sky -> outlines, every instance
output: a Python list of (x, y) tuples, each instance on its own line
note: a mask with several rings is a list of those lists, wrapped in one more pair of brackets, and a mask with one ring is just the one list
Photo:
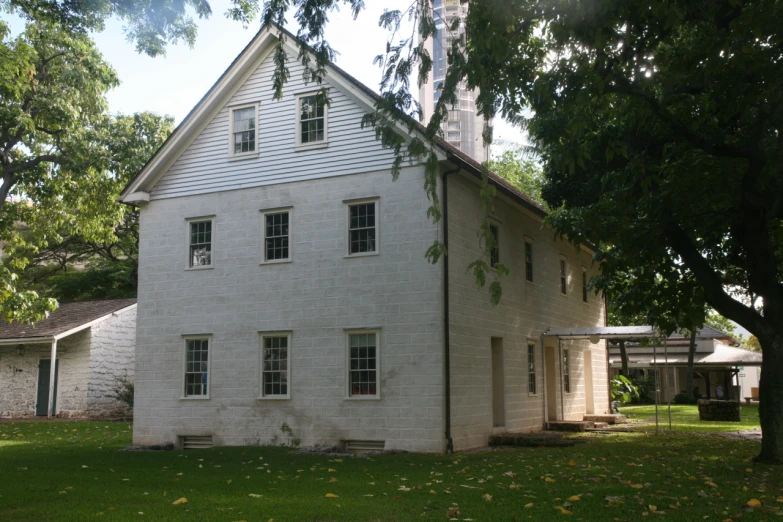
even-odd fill
[[(116, 69), (122, 84), (108, 94), (109, 107), (112, 113), (128, 113), (148, 111), (172, 115), (179, 124), (258, 31), (261, 23), (257, 20), (244, 29), (241, 23), (226, 19), (224, 14), (230, 3), (225, 0), (212, 0), (213, 15), (208, 19), (199, 21), (197, 41), (192, 49), (183, 44), (169, 46), (166, 55), (152, 58), (136, 52), (133, 44), (127, 41), (124, 35), (121, 21), (114, 19), (109, 20), (104, 31), (93, 35), (97, 45), (107, 61)], [(385, 51), (389, 33), (378, 26), (378, 19), (385, 7), (404, 9), (410, 4), (410, 0), (394, 0), (385, 2), (367, 2), (367, 6), (354, 22), (349, 9), (344, 8), (330, 16), (325, 37), (338, 53), (335, 63), (368, 86), (378, 91), (382, 70), (372, 63), (375, 56)], [(495, 140), (504, 139), (523, 143), (522, 132), (503, 121), (496, 121), (495, 126)], [(2, 18), (11, 22), (12, 30), (15, 34), (23, 29), (20, 19), (4, 14)], [(295, 32), (296, 27), (291, 16), (287, 28)]]

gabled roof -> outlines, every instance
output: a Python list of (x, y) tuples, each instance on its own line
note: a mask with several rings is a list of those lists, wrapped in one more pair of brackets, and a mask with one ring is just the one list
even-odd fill
[[(127, 184), (120, 195), (123, 202), (130, 203), (140, 201), (131, 195), (146, 188), (147, 194), (151, 188), (223, 106), (229, 97), (244, 81), (260, 58), (269, 51), (277, 40), (276, 31), (281, 31), (287, 38), (286, 44), (296, 53), (291, 42), (295, 40), (295, 35), (275, 24), (261, 28), (253, 38), (144, 166)], [(327, 77), (347, 87), (371, 109), (380, 98), (377, 93), (331, 62), (326, 67)], [(436, 137), (435, 143), (442, 160), (448, 160), (479, 179), (483, 176), (481, 164), (444, 140)], [(546, 216), (547, 212), (543, 207), (498, 175), (488, 172), (489, 181), (498, 191), (540, 217)], [(417, 132), (424, 134), (426, 128), (417, 122), (415, 126)], [(405, 126), (399, 125), (401, 134), (407, 133)]]
[(0, 343), (7, 344), (17, 341), (30, 342), (37, 340), (44, 342), (69, 335), (88, 327), (103, 319), (109, 318), (113, 313), (118, 312), (136, 305), (136, 298), (101, 300), (63, 303), (45, 319), (33, 325), (0, 322)]

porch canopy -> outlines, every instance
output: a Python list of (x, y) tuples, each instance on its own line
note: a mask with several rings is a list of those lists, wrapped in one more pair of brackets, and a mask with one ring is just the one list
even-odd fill
[(598, 342), (602, 339), (621, 339), (625, 340), (632, 339), (639, 339), (660, 338), (660, 331), (652, 326), (616, 326), (610, 327), (585, 327), (551, 328), (542, 335), (556, 337), (560, 340), (581, 340), (588, 339), (594, 344)]
[[(712, 353), (695, 353), (694, 358), (694, 367), (700, 368), (749, 367), (762, 366), (762, 352), (755, 352), (718, 343)], [(652, 367), (657, 365), (688, 366), (688, 353), (669, 353), (668, 355), (660, 354), (645, 353), (629, 355), (629, 364), (636, 368), (643, 367)], [(613, 369), (621, 366), (620, 356), (610, 355), (609, 362)]]

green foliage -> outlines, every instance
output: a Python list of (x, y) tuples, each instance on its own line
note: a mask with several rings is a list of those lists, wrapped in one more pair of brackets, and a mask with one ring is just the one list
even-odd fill
[[(88, 2), (63, 2), (47, 0), (0, 0), (0, 11), (16, 12), (29, 22), (43, 22), (57, 26), (72, 34), (86, 34), (90, 31), (102, 31), (106, 20), (115, 17), (124, 22), (123, 29), (128, 40), (134, 43), (137, 51), (154, 57), (165, 53), (167, 45), (183, 42), (192, 48), (197, 36), (197, 27), (194, 16), (202, 19), (211, 17), (212, 9), (208, 0), (92, 0)], [(225, 16), (246, 25), (258, 15), (259, 5), (257, 0), (231, 0)]]
[(743, 348), (754, 351), (761, 351), (761, 347), (759, 341), (757, 337), (752, 334), (743, 344)]
[(135, 388), (133, 379), (125, 375), (117, 378), (109, 397), (125, 405), (132, 413), (134, 405), (134, 396)]
[(544, 180), (542, 170), (540, 166), (535, 160), (523, 157), (520, 153), (511, 151), (505, 151), (500, 157), (489, 161), (488, 166), (490, 170), (508, 181), (516, 188), (544, 207), (548, 209), (548, 205), (544, 200), (541, 193)]
[(610, 381), (612, 401), (619, 401), (622, 405), (630, 403), (635, 399), (639, 400), (639, 394), (638, 387), (631, 382), (628, 378), (622, 375), (617, 375)]

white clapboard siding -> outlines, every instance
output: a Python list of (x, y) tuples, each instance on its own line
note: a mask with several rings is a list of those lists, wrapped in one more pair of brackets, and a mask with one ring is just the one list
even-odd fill
[[(296, 94), (319, 89), (317, 84), (305, 84), (302, 79), (302, 67), (294, 56), (289, 57), (290, 78), (281, 101), (273, 100), (272, 77), (274, 66), (271, 57), (267, 58), (156, 184), (152, 192), (152, 199), (159, 199), (305, 180), (390, 169), (394, 155), (376, 140), (373, 128), (361, 129), (361, 120), (366, 111), (333, 85), (329, 84), (331, 104), (328, 110), (328, 148), (296, 151)], [(258, 140), (259, 156), (231, 161), (228, 156), (229, 124), (229, 107), (246, 103), (259, 103)]]

